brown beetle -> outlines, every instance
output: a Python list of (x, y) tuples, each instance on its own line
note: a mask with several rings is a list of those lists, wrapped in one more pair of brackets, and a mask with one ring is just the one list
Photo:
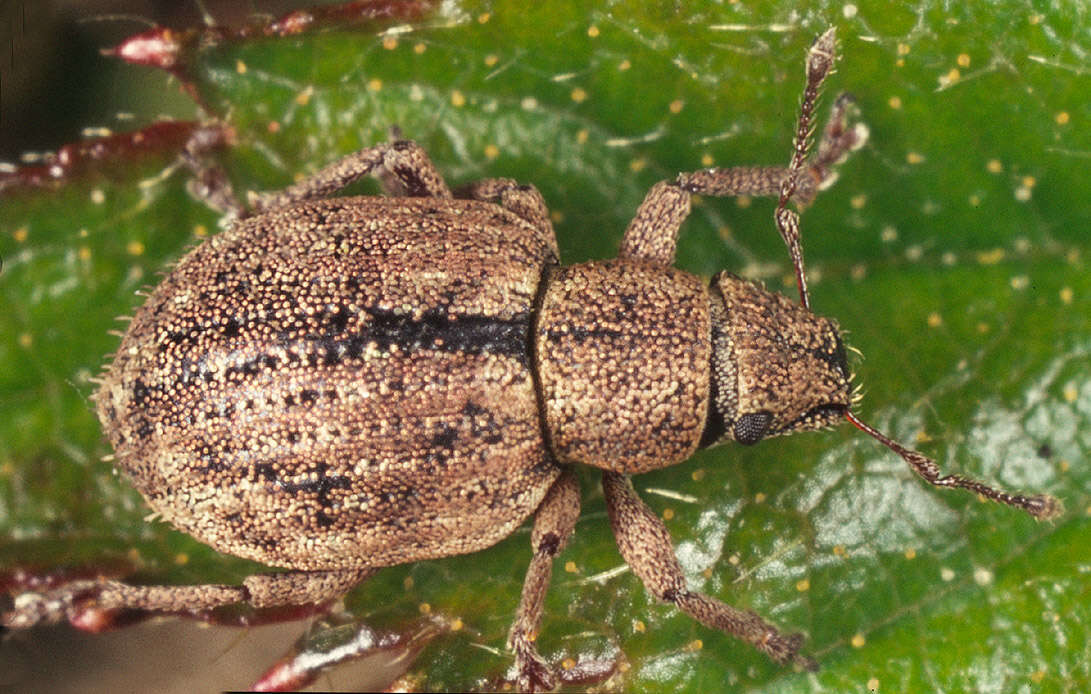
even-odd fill
[[(800, 651), (802, 635), (784, 635), (762, 618), (688, 589), (664, 525), (636, 495), (627, 476), (682, 462), (701, 446), (733, 441), (749, 445), (771, 436), (828, 427), (845, 418), (893, 449), (932, 485), (964, 488), (1043, 518), (1060, 512), (1052, 496), (1017, 496), (959, 476), (941, 476), (933, 461), (884, 437), (851, 414), (850, 376), (836, 324), (809, 311), (797, 216), (787, 203), (808, 203), (832, 178), (832, 167), (863, 142), (867, 131), (850, 124), (851, 102), (838, 98), (815, 157), (808, 159), (808, 139), (819, 87), (834, 65), (832, 29), (814, 43), (807, 58), (807, 81), (791, 164), (786, 167), (713, 169), (681, 175), (652, 188), (626, 231), (618, 259), (562, 267), (547, 209), (536, 189), (501, 178), (474, 183), (456, 200), (421, 148), (407, 140), (366, 148), (277, 194), (257, 198), (254, 212), (184, 256), (138, 310), (94, 398), (120, 468), (157, 512), (180, 529), (215, 548), (289, 571), (249, 576), (242, 585), (134, 586), (115, 581), (77, 582), (40, 596), (24, 596), (3, 621), (14, 628), (65, 616), (88, 600), (103, 609), (204, 610), (239, 602), (262, 606), (315, 603), (338, 597), (383, 566), (477, 551), (502, 540), (533, 514), (532, 557), (510, 638), (520, 687), (551, 687), (554, 677), (533, 646), (554, 557), (563, 549), (579, 513), (579, 489), (569, 463), (602, 467), (606, 503), (622, 556), (651, 592), (707, 625), (746, 641), (778, 662), (815, 667)], [(775, 222), (794, 260), (801, 305), (727, 272), (707, 283), (673, 267), (677, 232), (690, 211), (690, 195), (778, 195)], [(326, 197), (365, 175), (379, 175), (392, 197)]]

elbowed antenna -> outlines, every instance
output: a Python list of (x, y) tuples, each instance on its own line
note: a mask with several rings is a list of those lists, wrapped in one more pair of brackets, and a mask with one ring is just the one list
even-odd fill
[(786, 207), (796, 190), (809, 152), (813, 128), (812, 121), (821, 86), (832, 70), (836, 59), (836, 29), (831, 27), (814, 41), (808, 53), (806, 64), (807, 80), (793, 141), (793, 154), (780, 190), (780, 195), (774, 217), (778, 230), (788, 249), (795, 270), (801, 305), (809, 310), (809, 297), (801, 245), (798, 214)]
[(1038, 519), (1049, 519), (1059, 516), (1063, 511), (1063, 506), (1057, 498), (1044, 494), (1025, 496), (990, 487), (982, 482), (957, 475), (948, 475), (942, 476), (939, 468), (933, 460), (916, 451), (906, 448), (859, 419), (850, 411), (846, 411), (845, 418), (855, 426), (900, 455), (918, 475), (934, 486), (966, 489), (994, 501), (1021, 509)]
[[(814, 128), (813, 121), (822, 85), (833, 69), (836, 61), (836, 31), (832, 26), (814, 41), (808, 53), (806, 64), (806, 84), (794, 135), (792, 157), (780, 186), (778, 204), (774, 214), (776, 226), (788, 249), (795, 273), (801, 304), (804, 308), (810, 308), (804, 264), (798, 213), (787, 208), (788, 202), (800, 193), (802, 187), (815, 186), (818, 190), (827, 187), (837, 178), (831, 168), (849, 153), (863, 146), (869, 137), (868, 128), (860, 122), (850, 126), (850, 118), (855, 114), (854, 101), (849, 94), (841, 94), (835, 101), (829, 121), (822, 135), (817, 156), (808, 162)], [(796, 202), (805, 204), (809, 201), (805, 198)], [(804, 177), (813, 177), (805, 185)]]

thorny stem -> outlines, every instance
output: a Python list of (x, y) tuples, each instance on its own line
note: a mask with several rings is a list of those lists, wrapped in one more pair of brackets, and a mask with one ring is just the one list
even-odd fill
[(1021, 509), (1037, 519), (1050, 519), (1058, 516), (1064, 511), (1061, 502), (1053, 496), (1043, 494), (1030, 496), (1025, 496), (994, 488), (979, 481), (957, 475), (941, 475), (939, 468), (933, 460), (916, 451), (909, 449), (894, 441), (858, 418), (851, 412), (846, 412), (845, 416), (854, 426), (868, 434), (901, 456), (917, 474), (934, 486), (966, 489), (992, 500)]

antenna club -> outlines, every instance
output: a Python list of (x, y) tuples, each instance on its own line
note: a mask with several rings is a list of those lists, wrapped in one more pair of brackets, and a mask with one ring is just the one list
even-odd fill
[(1053, 496), (1044, 494), (1029, 496), (1026, 511), (1037, 519), (1042, 520), (1050, 520), (1058, 517), (1064, 513), (1064, 505), (1060, 500)]

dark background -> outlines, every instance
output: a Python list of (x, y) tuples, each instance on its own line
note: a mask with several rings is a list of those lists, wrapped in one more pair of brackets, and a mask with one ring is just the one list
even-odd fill
[[(157, 70), (127, 66), (118, 59), (100, 55), (100, 49), (113, 47), (126, 38), (156, 25), (182, 29), (202, 24), (202, 7), (217, 25), (238, 26), (255, 14), (278, 16), (296, 8), (325, 4), (319, 0), (81, 0), (0, 0), (0, 161), (16, 163), (25, 152), (52, 151), (79, 138), (86, 127), (103, 127), (127, 131), (165, 112), (180, 118), (196, 114), (190, 101), (174, 90), (151, 89), (126, 98), (134, 80), (163, 81)], [(118, 94), (135, 122), (119, 122), (116, 116)]]

